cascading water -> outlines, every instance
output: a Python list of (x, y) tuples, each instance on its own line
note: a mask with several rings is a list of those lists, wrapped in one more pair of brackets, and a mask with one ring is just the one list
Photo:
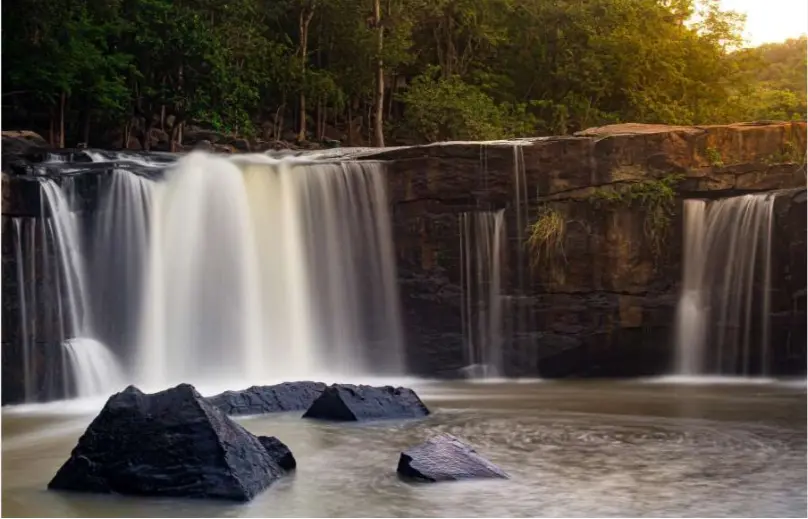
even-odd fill
[(513, 151), (513, 206), (515, 218), (515, 244), (511, 246), (515, 252), (513, 266), (515, 277), (510, 295), (505, 301), (507, 305), (506, 315), (510, 316), (508, 330), (508, 334), (513, 342), (511, 349), (518, 365), (527, 366), (535, 365), (537, 358), (535, 335), (531, 334), (536, 328), (531, 307), (531, 300), (527, 294), (531, 294), (532, 273), (528, 267), (529, 263), (525, 247), (527, 230), (530, 219), (525, 158), (523, 142), (510, 143)]
[(138, 318), (143, 297), (144, 272), (149, 255), (149, 219), (152, 208), (155, 182), (125, 169), (114, 169), (101, 185), (100, 205), (91, 227), (92, 236), (88, 247), (92, 276), (89, 281), (94, 316), (104, 317), (95, 320), (93, 330), (97, 339), (106, 344), (116, 345), (118, 352), (127, 357), (131, 357), (136, 346), (135, 341), (139, 324)]
[(503, 372), (502, 338), (502, 296), (501, 292), (502, 276), (502, 257), (505, 239), (504, 209), (496, 212), (467, 212), (460, 215), (460, 234), (462, 330), (467, 354), (467, 374), (475, 378), (483, 378), (501, 376)]
[(79, 243), (78, 225), (76, 215), (70, 211), (68, 200), (61, 188), (52, 180), (46, 179), (40, 184), (43, 207), (43, 213), (48, 215), (48, 226), (56, 251), (57, 265), (66, 293), (66, 301), (67, 305), (63, 314), (67, 319), (67, 334), (75, 336), (89, 328), (89, 315), (86, 297), (86, 286), (83, 260)]
[(89, 397), (99, 395), (106, 395), (123, 388), (125, 377), (119, 365), (118, 359), (114, 355), (104, 344), (96, 340), (88, 338), (71, 338), (64, 342), (70, 364), (74, 367), (76, 392), (81, 397)]
[(389, 216), (382, 167), (374, 163), (319, 163), (289, 158), (281, 160), (255, 155), (226, 158), (193, 152), (179, 160), (166, 174), (165, 182), (156, 183), (151, 212), (149, 254), (137, 357), (137, 380), (144, 385), (160, 387), (181, 381), (195, 383), (283, 380), (331, 375), (401, 373), (401, 331)]
[(34, 260), (33, 233), (23, 234), (23, 229), (26, 223), (30, 222), (29, 229), (36, 219), (16, 217), (12, 219), (14, 230), (14, 255), (16, 266), (16, 279), (18, 290), (21, 328), (20, 326), (23, 367), (23, 401), (29, 402), (34, 399), (36, 392), (36, 369), (34, 365), (34, 358), (32, 348), (32, 337), (36, 336), (35, 331), (30, 329), (30, 324), (33, 320), (29, 319), (29, 289), (26, 276), (26, 259)]
[(768, 373), (771, 236), (775, 193), (740, 196), (716, 201), (686, 200), (684, 204), (684, 252), (683, 281), (677, 312), (676, 338), (677, 372), (681, 375), (720, 374), (764, 374)]
[(46, 216), (43, 227), (43, 245), (52, 244), (57, 264), (50, 266), (49, 253), (45, 253), (43, 262), (46, 271), (54, 269), (55, 298), (61, 329), (59, 334), (64, 340), (62, 362), (70, 364), (77, 396), (88, 397), (119, 389), (123, 379), (117, 361), (104, 345), (91, 339), (92, 329), (84, 261), (80, 245), (77, 217), (70, 209), (67, 198), (58, 184), (51, 179), (43, 179), (40, 184), (42, 214)]

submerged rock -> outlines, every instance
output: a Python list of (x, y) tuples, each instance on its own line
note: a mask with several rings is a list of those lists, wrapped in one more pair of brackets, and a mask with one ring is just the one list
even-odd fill
[(442, 434), (431, 438), (424, 443), (410, 448), (401, 453), (397, 469), (398, 474), (403, 477), (430, 482), (448, 481), (481, 478), (497, 478), (506, 479), (510, 477), (501, 469), (475, 452), (474, 448), (450, 434)]
[(306, 410), (326, 387), (325, 383), (305, 381), (299, 382), (290, 382), (269, 386), (253, 386), (247, 389), (239, 391), (229, 391), (204, 399), (209, 403), (229, 415), (234, 416), (252, 415), (279, 412)]
[[(132, 385), (112, 396), (79, 440), (70, 457), (49, 483), (48, 488), (73, 491), (222, 499), (249, 501), (285, 473), (274, 456), (281, 450), (273, 441), (259, 439), (204, 400), (192, 385), (183, 384), (155, 394), (145, 394)], [(272, 444), (272, 453), (266, 446)]]
[(326, 388), (322, 393), (311, 405), (302, 417), (317, 419), (337, 421), (356, 421), (390, 419), (421, 418), (428, 415), (429, 411), (417, 395), (412, 389), (400, 387), (396, 388), (390, 386), (378, 387), (362, 385), (335, 384)]

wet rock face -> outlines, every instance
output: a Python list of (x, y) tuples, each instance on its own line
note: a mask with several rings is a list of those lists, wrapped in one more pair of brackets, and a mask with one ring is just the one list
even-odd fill
[(302, 418), (307, 418), (334, 421), (361, 421), (391, 419), (406, 419), (426, 417), (430, 412), (417, 395), (412, 389), (399, 387), (395, 388), (390, 386), (378, 387), (361, 385), (357, 386), (345, 384), (335, 384), (326, 388), (323, 392), (312, 404)]
[[(455, 143), (385, 150), (365, 158), (388, 161), (389, 199), (393, 207), (393, 231), (397, 256), (408, 364), (412, 373), (424, 376), (446, 376), (469, 364), (462, 334), (463, 255), (460, 249), (460, 213), (503, 210), (508, 244), (502, 258), (503, 357), (505, 375), (531, 377), (606, 376), (648, 376), (669, 373), (673, 366), (673, 330), (682, 263), (683, 198), (718, 198), (758, 192), (805, 187), (806, 124), (788, 122), (689, 127), (631, 124), (591, 129), (572, 136), (538, 139), (520, 143)], [(775, 373), (805, 372), (805, 296), (787, 296), (806, 287), (797, 272), (805, 272), (804, 256), (790, 236), (805, 235), (805, 216), (784, 207), (774, 226), (773, 286), (780, 309), (772, 308), (772, 338)], [(670, 221), (656, 229), (643, 202), (599, 204), (597, 194), (612, 193), (641, 182), (655, 182), (676, 177)], [(528, 227), (546, 207), (559, 212), (566, 226), (554, 263), (533, 265), (527, 244)], [(660, 250), (655, 250), (653, 233), (659, 237)]]
[[(68, 459), (48, 485), (49, 489), (88, 492), (220, 499), (242, 501), (250, 500), (286, 473), (278, 462), (289, 463), (284, 457), (274, 458), (286, 447), (276, 440), (259, 439), (206, 402), (191, 385), (181, 385), (149, 396), (132, 386), (112, 396), (81, 438)], [(272, 454), (265, 446), (272, 446)]]
[(503, 470), (481, 456), (468, 444), (449, 434), (442, 434), (431, 438), (421, 445), (412, 447), (401, 453), (397, 469), (397, 473), (404, 478), (427, 482), (435, 482), (485, 478), (494, 478), (505, 479), (509, 477)]
[(302, 381), (300, 382), (290, 382), (269, 386), (253, 386), (247, 389), (239, 391), (229, 391), (204, 399), (209, 403), (228, 415), (239, 416), (303, 410), (308, 409), (311, 404), (326, 388), (326, 384), (318, 382)]

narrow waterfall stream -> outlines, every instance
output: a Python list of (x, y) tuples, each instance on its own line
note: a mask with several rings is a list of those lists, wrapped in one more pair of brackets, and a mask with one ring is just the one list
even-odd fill
[(460, 228), (461, 287), (462, 291), (461, 305), (463, 335), (466, 349), (467, 375), (476, 378), (498, 377), (503, 375), (502, 286), (502, 259), (506, 236), (503, 210), (498, 211), (472, 212), (461, 213), (459, 221)]
[(676, 333), (677, 371), (678, 375), (767, 375), (769, 370), (769, 338), (772, 218), (775, 193), (738, 196), (716, 201), (686, 200), (684, 206), (684, 252), (682, 285), (677, 313)]

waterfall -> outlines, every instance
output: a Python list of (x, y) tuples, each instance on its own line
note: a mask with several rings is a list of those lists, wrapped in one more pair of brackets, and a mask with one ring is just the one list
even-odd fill
[(74, 372), (77, 396), (88, 397), (99, 395), (108, 395), (123, 388), (125, 384), (125, 377), (114, 354), (103, 344), (96, 340), (88, 338), (72, 338), (65, 341), (64, 345)]
[[(58, 262), (56, 269), (60, 272), (62, 282), (66, 291), (66, 300), (67, 306), (62, 315), (66, 316), (68, 327), (67, 333), (75, 335), (87, 331), (90, 326), (88, 309), (86, 305), (87, 294), (83, 259), (80, 247), (77, 218), (75, 214), (71, 212), (67, 198), (59, 185), (52, 180), (46, 179), (40, 183), (43, 207), (43, 215), (48, 215), (48, 225), (55, 249)], [(60, 303), (63, 298), (59, 297)]]
[[(403, 340), (386, 175), (382, 163), (323, 160), (300, 157), (273, 158), (266, 155), (220, 156), (197, 152), (179, 157), (87, 152), (93, 161), (104, 163), (79, 176), (76, 164), (67, 163), (59, 180), (39, 177), (42, 218), (12, 218), (8, 224), (19, 292), (19, 360), (22, 373), (20, 399), (26, 401), (107, 394), (130, 382), (155, 390), (184, 381), (206, 387), (220, 384), (235, 387), (286, 380), (347, 378), (404, 374)], [(82, 203), (80, 212), (67, 194)], [(98, 192), (98, 204), (87, 203)]]
[(26, 276), (26, 259), (33, 259), (33, 234), (29, 232), (28, 236), (32, 239), (27, 239), (23, 233), (25, 223), (34, 219), (16, 217), (12, 219), (14, 230), (14, 255), (16, 266), (16, 279), (18, 291), (20, 314), (20, 324), (23, 370), (23, 400), (27, 402), (34, 401), (36, 394), (36, 372), (32, 348), (32, 338), (37, 334), (29, 328), (32, 321), (29, 317), (29, 287)]
[(776, 193), (739, 196), (718, 201), (688, 200), (684, 201), (684, 255), (682, 285), (677, 312), (676, 334), (677, 370), (679, 375), (718, 374), (767, 374), (769, 365), (770, 264), (773, 206)]
[(94, 315), (99, 317), (94, 324), (95, 337), (104, 343), (116, 345), (119, 353), (131, 358), (135, 350), (140, 308), (143, 298), (144, 271), (147, 265), (149, 240), (149, 220), (152, 209), (154, 191), (156, 183), (125, 169), (114, 169), (101, 183), (99, 208), (90, 227), (92, 234), (89, 249), (92, 276), (90, 283)]
[(389, 214), (383, 171), (379, 163), (320, 163), (293, 158), (275, 159), (257, 154), (228, 158), (193, 152), (179, 160), (154, 187), (149, 219), (150, 236), (136, 362), (138, 382), (156, 388), (182, 381), (193, 383), (238, 383), (318, 377), (324, 375), (396, 374), (402, 371), (402, 340)]
[[(43, 179), (40, 184), (45, 234), (44, 245), (52, 243), (56, 263), (53, 267), (56, 274), (53, 284), (56, 291), (55, 298), (61, 326), (60, 335), (63, 339), (62, 363), (70, 365), (77, 396), (88, 397), (106, 393), (119, 388), (122, 381), (121, 371), (113, 354), (102, 344), (91, 339), (93, 331), (88, 296), (84, 256), (80, 248), (78, 218), (71, 210), (65, 193), (53, 180)], [(49, 253), (45, 252), (45, 269), (49, 270)], [(65, 395), (70, 393), (67, 387), (67, 377), (63, 375)]]
[(513, 199), (516, 223), (515, 241), (515, 272), (514, 289), (508, 299), (507, 314), (511, 314), (509, 334), (513, 341), (511, 349), (515, 355), (515, 362), (522, 367), (524, 371), (531, 372), (530, 366), (535, 366), (537, 359), (536, 341), (533, 333), (536, 329), (535, 323), (531, 306), (531, 300), (528, 296), (532, 290), (532, 272), (529, 268), (529, 259), (526, 254), (526, 233), (530, 220), (526, 167), (523, 143), (513, 143), (514, 187)]
[(502, 297), (501, 293), (502, 273), (502, 255), (505, 243), (504, 209), (496, 212), (479, 212), (461, 213), (460, 217), (461, 301), (462, 330), (467, 354), (467, 372), (475, 378), (482, 377), (501, 376), (503, 372), (502, 339)]

